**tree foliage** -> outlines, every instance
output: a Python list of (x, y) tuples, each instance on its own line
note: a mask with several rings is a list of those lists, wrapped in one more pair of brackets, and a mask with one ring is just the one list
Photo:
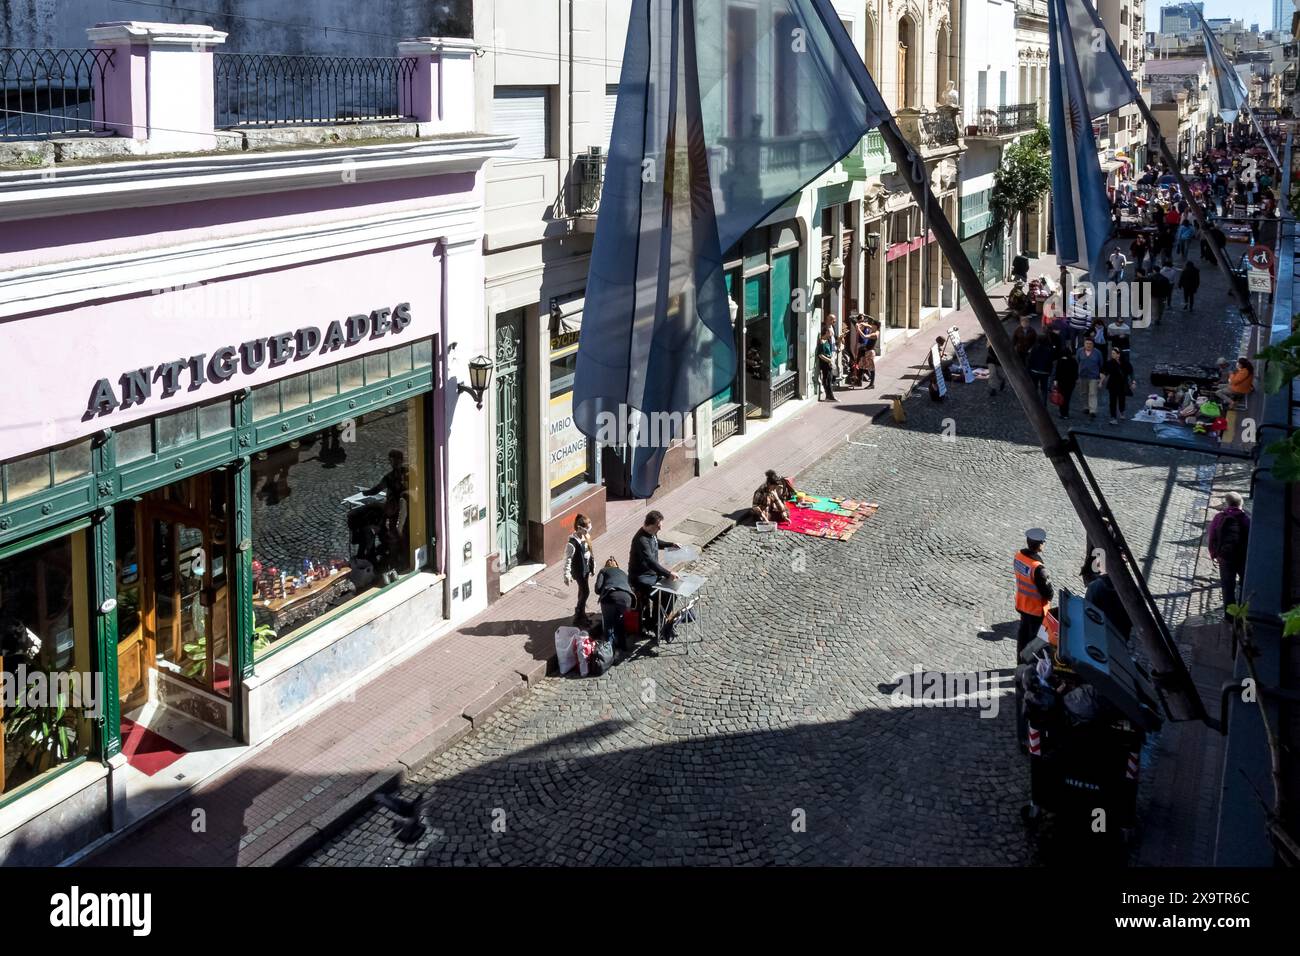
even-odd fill
[(990, 198), (990, 206), (995, 224), (1000, 225), (1009, 222), (1019, 210), (1033, 209), (1051, 187), (1051, 163), (1050, 136), (1047, 126), (1040, 122), (1034, 131), (1006, 148), (1001, 165), (995, 174), (995, 181)]

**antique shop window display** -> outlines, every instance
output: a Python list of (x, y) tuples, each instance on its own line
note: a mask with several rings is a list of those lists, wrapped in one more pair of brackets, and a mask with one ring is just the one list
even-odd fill
[(102, 680), (93, 665), (90, 643), (88, 560), (85, 531), (76, 531), (0, 558), (0, 667), (3, 673), (0, 706), (0, 796), (8, 794), (90, 751), (92, 720), (103, 701)]
[(427, 549), (422, 399), (417, 398), (362, 414), (252, 456), (252, 487), (254, 650), (259, 656), (304, 627), (332, 616), (368, 592), (418, 568)]

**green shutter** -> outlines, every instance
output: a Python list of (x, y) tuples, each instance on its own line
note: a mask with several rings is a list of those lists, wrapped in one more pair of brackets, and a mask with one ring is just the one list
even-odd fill
[[(734, 394), (734, 379), (733, 382), (725, 389), (713, 398), (712, 403), (712, 408), (717, 408), (732, 403)], [(729, 297), (733, 297), (733, 289), (734, 283), (737, 273), (733, 270), (725, 273), (724, 277), (727, 291)]]
[(795, 315), (792, 298), (795, 264), (795, 252), (778, 254), (773, 260), (771, 295), (771, 367), (774, 378), (780, 372), (783, 364), (787, 372), (794, 367), (796, 346)]

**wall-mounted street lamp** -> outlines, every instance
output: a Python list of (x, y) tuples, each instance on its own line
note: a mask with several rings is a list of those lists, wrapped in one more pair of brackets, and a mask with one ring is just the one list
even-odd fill
[(868, 233), (865, 238), (865, 246), (868, 253), (871, 257), (875, 257), (878, 253), (880, 241), (880, 235), (877, 233)]
[(827, 264), (826, 271), (826, 280), (833, 286), (839, 285), (843, 278), (845, 270), (843, 262), (838, 259), (834, 259)]
[(457, 387), (458, 393), (463, 392), (470, 394), (475, 401), (478, 409), (482, 410), (484, 395), (488, 388), (494, 366), (492, 360), (485, 356), (481, 355), (469, 361), (468, 370), (470, 385), (458, 383)]

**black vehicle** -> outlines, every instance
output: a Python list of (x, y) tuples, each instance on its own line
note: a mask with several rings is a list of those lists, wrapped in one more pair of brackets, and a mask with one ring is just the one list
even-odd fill
[(1063, 588), (1059, 613), (1059, 640), (1055, 647), (1040, 639), (1028, 645), (1017, 678), (1024, 695), (1020, 722), (1030, 762), (1030, 801), (1022, 810), (1023, 819), (1033, 826), (1045, 812), (1055, 815), (1066, 832), (1074, 837), (1101, 832), (1127, 840), (1134, 830), (1141, 757), (1147, 734), (1160, 728), (1156, 693), (1145, 671), (1133, 660), (1125, 641), (1095, 606)]

